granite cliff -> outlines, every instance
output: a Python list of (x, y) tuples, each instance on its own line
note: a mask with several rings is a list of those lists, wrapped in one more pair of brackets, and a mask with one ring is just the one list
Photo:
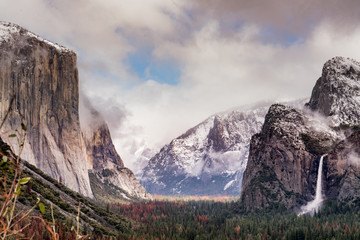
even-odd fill
[[(101, 200), (106, 196), (107, 198), (138, 199), (151, 199), (151, 196), (138, 181), (132, 171), (124, 166), (124, 164), (121, 158), (117, 152), (113, 144), (108, 126), (98, 111), (96, 111), (89, 101), (83, 96), (81, 107), (82, 114), (87, 116), (87, 119), (82, 119), (81, 124), (86, 146), (87, 157), (92, 167), (89, 171), (92, 189), (96, 199)], [(101, 191), (105, 188), (109, 188), (109, 191)]]
[(307, 104), (309, 108), (320, 113), (328, 118), (331, 126), (355, 126), (360, 124), (360, 63), (354, 60), (341, 57), (335, 57), (324, 64), (322, 76), (317, 81), (312, 93), (309, 103)]
[[(129, 169), (124, 170), (124, 164), (114, 148), (107, 125), (99, 114), (91, 121), (102, 120), (90, 131), (86, 128), (82, 131), (79, 116), (79, 81), (76, 60), (76, 55), (73, 51), (43, 39), (21, 27), (10, 23), (0, 22), (0, 117), (3, 119), (13, 95), (15, 97), (10, 114), (3, 129), (14, 131), (20, 127), (22, 121), (28, 129), (22, 158), (39, 168), (47, 174), (70, 188), (88, 197), (93, 197), (92, 187), (90, 186), (89, 171), (101, 171), (105, 169), (122, 169), (115, 173), (125, 175), (122, 182), (110, 179), (114, 185), (121, 189), (126, 186), (125, 192), (130, 191), (129, 195), (141, 198), (147, 194)], [(17, 149), (17, 142), (10, 139), (3, 139), (12, 145), (13, 149)]]
[(359, 146), (359, 133), (355, 131), (360, 121), (359, 114), (360, 64), (354, 60), (337, 57), (325, 63), (322, 75), (317, 82), (313, 90), (309, 103), (303, 108), (295, 108), (277, 104), (271, 106), (265, 118), (264, 124), (260, 133), (253, 136), (251, 140), (248, 164), (244, 173), (243, 184), (240, 200), (244, 210), (260, 209), (270, 207), (284, 207), (288, 209), (294, 209), (298, 208), (314, 198), (316, 184), (317, 172), (321, 155), (328, 153), (324, 160), (324, 178), (323, 182), (325, 198), (334, 198), (339, 200), (352, 199), (359, 197), (358, 191), (360, 184), (358, 160)]
[(360, 198), (360, 129), (356, 129), (352, 134), (345, 139), (338, 143), (334, 149), (328, 154), (327, 163), (325, 170), (325, 184), (326, 182), (325, 194), (328, 198), (332, 198), (344, 201), (352, 201)]
[[(78, 86), (78, 71), (76, 65), (76, 54), (70, 50), (42, 39), (17, 25), (1, 22), (0, 27), (0, 98), (1, 104), (0, 115), (2, 119), (12, 96), (15, 95), (15, 100), (5, 128), (13, 130), (19, 128), (22, 121), (27, 125), (28, 132), (22, 157), (42, 170), (50, 176), (56, 179), (72, 189), (92, 198), (91, 189), (87, 172), (90, 167), (86, 159), (85, 145), (81, 135), (78, 110), (79, 97)], [(11, 143), (16, 146), (16, 142)]]

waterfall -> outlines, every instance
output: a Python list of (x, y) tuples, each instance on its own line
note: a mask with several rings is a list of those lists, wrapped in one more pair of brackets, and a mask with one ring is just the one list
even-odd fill
[(321, 156), (319, 164), (317, 179), (316, 188), (315, 199), (309, 202), (308, 203), (308, 204), (302, 207), (301, 208), (301, 212), (297, 215), (301, 215), (309, 213), (312, 214), (317, 211), (320, 207), (324, 199), (323, 200), (322, 189), (322, 176), (323, 162), (323, 158), (328, 155), (326, 154)]
[(321, 156), (319, 164), (318, 173), (316, 188), (316, 192), (314, 202), (319, 203), (321, 203), (323, 201), (322, 190), (322, 175), (323, 161), (323, 157), (326, 155), (322, 155), (324, 156)]

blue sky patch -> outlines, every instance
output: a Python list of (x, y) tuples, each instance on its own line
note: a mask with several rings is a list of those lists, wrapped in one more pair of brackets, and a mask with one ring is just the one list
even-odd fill
[(148, 48), (140, 48), (136, 52), (129, 54), (127, 61), (126, 61), (129, 65), (132, 71), (137, 74), (139, 78), (145, 81), (150, 80), (150, 79), (161, 83), (172, 85), (176, 85), (181, 75), (181, 70), (176, 61), (172, 60), (157, 60), (152, 58), (152, 49)]
[(261, 33), (262, 41), (265, 44), (279, 44), (283, 46), (288, 47), (293, 46), (291, 45), (302, 43), (304, 40), (303, 36), (289, 31), (278, 29), (275, 28), (270, 26), (266, 26), (261, 29)]

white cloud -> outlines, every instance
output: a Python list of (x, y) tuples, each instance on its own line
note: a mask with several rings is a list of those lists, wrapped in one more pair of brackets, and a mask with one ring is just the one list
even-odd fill
[(255, 26), (248, 26), (237, 33), (236, 37), (228, 37), (220, 35), (217, 23), (213, 22), (193, 34), (193, 37), (184, 43), (169, 42), (158, 47), (155, 51), (157, 57), (162, 58), (171, 56), (179, 61), (182, 67), (182, 73), (180, 82), (178, 86), (169, 86), (148, 82), (126, 93), (127, 105), (133, 111), (134, 122), (144, 127), (144, 135), (149, 142), (164, 144), (212, 114), (236, 106), (244, 104), (250, 104), (260, 100), (275, 99), (289, 100), (298, 98), (309, 97), (317, 79), (321, 76), (322, 66), (326, 60), (338, 55), (360, 59), (360, 49), (357, 42), (360, 37), (360, 28), (350, 34), (341, 36), (331, 27), (326, 23), (320, 24), (310, 36), (304, 41), (288, 47), (279, 45), (264, 44), (258, 37), (260, 33)]

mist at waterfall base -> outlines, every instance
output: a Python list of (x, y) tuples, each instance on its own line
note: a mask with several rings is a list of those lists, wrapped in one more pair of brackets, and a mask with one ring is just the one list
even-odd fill
[(319, 164), (317, 180), (316, 186), (316, 190), (315, 199), (309, 202), (308, 203), (308, 204), (302, 207), (301, 206), (301, 210), (298, 216), (305, 214), (309, 214), (313, 215), (314, 213), (318, 211), (321, 206), (324, 199), (322, 193), (322, 176), (323, 162), (323, 158), (328, 155), (325, 155), (327, 154), (321, 156)]

